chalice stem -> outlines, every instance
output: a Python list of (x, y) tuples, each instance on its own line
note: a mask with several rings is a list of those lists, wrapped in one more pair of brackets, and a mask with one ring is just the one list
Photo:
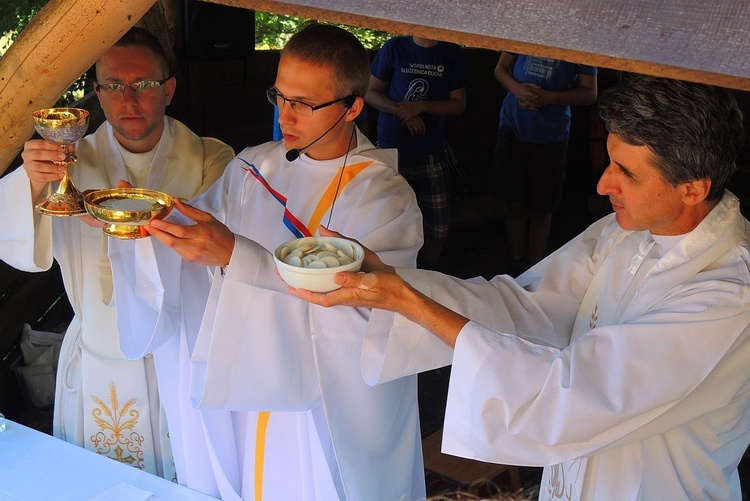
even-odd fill
[(65, 169), (64, 174), (60, 181), (56, 191), (47, 199), (39, 203), (35, 206), (36, 210), (46, 215), (59, 216), (71, 216), (84, 213), (86, 212), (83, 200), (83, 196), (75, 186), (72, 178), (69, 173), (69, 165), (64, 162)]
[(75, 154), (71, 151), (70, 150), (70, 144), (65, 144), (63, 147), (65, 156), (64, 163), (66, 166), (66, 176), (67, 174), (67, 167), (77, 162), (77, 158)]
[(62, 194), (74, 194), (79, 193), (73, 182), (72, 178), (69, 174), (69, 168), (66, 164), (64, 175), (60, 182), (58, 187), (55, 193)]

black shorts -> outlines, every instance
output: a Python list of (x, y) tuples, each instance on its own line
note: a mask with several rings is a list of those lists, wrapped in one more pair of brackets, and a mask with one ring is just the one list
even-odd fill
[(565, 175), (565, 168), (568, 139), (555, 143), (541, 144), (525, 143), (518, 141), (512, 131), (502, 128), (498, 134), (492, 169), (491, 194), (495, 198), (509, 202), (524, 202), (531, 212), (536, 214), (551, 213), (557, 208), (561, 199)]

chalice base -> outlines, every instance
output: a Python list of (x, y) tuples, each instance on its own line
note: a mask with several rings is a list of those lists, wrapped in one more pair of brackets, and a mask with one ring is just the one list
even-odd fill
[(105, 224), (102, 231), (108, 236), (120, 239), (135, 239), (144, 238), (150, 236), (142, 225), (114, 224)]
[(83, 214), (87, 212), (85, 208), (82, 195), (78, 192), (68, 193), (54, 193), (47, 199), (37, 204), (34, 209), (45, 215), (61, 217), (72, 216)]

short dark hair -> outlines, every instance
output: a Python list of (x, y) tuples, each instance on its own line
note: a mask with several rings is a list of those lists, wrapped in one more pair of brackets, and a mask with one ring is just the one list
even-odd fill
[(602, 93), (598, 103), (601, 115), (609, 132), (615, 134), (628, 144), (648, 147), (655, 154), (657, 167), (667, 181), (674, 186), (699, 179), (710, 179), (711, 187), (705, 200), (716, 201), (720, 199), (736, 170), (735, 161), (744, 141), (743, 117), (734, 96), (728, 89), (684, 81), (633, 74), (621, 78), (616, 85)]
[(169, 77), (169, 70), (166, 53), (158, 38), (149, 31), (143, 28), (134, 26), (127, 31), (112, 47), (126, 47), (133, 46), (144, 47), (150, 49), (156, 57), (163, 72), (163, 78)]
[(364, 97), (368, 89), (370, 74), (370, 64), (367, 52), (359, 40), (351, 33), (334, 25), (315, 23), (307, 26), (292, 36), (283, 49), (281, 55), (288, 54), (309, 62), (330, 67), (333, 71), (335, 91), (341, 94), (338, 98), (354, 94)]

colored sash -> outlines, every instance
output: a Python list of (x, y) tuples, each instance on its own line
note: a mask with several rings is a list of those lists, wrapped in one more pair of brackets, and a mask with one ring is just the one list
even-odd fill
[(307, 225), (303, 224), (287, 207), (287, 198), (272, 187), (265, 179), (255, 165), (240, 158), (247, 166), (242, 168), (250, 173), (284, 208), (282, 223), (298, 238), (312, 236), (315, 232), (326, 212), (332, 207), (339, 192), (343, 190), (347, 184), (363, 170), (375, 161), (371, 160), (339, 168), (331, 183), (327, 188), (313, 212)]
[[(337, 170), (336, 174), (315, 208), (306, 227), (287, 207), (287, 198), (272, 187), (265, 179), (255, 165), (240, 158), (248, 167), (241, 167), (251, 174), (284, 208), (282, 223), (298, 238), (313, 235), (325, 214), (333, 205), (338, 195), (351, 180), (374, 161), (370, 160), (348, 166), (343, 166)], [(254, 493), (256, 501), (262, 501), (262, 489), (266, 436), (270, 415), (270, 411), (260, 411), (258, 415), (256, 431), (256, 437), (254, 483)]]

